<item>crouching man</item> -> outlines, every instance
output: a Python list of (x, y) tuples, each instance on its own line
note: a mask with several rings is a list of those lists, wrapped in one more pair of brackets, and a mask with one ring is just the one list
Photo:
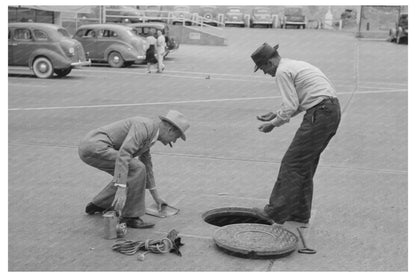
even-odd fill
[(159, 116), (160, 120), (141, 117), (134, 117), (115, 122), (97, 129), (90, 131), (80, 143), (79, 148), (79, 155), (82, 161), (91, 166), (111, 174), (113, 178), (109, 184), (100, 192), (94, 198), (86, 207), (86, 213), (90, 214), (101, 213), (113, 207), (121, 215), (120, 222), (125, 222), (128, 228), (151, 228), (155, 224), (142, 221), (140, 217), (145, 214), (145, 188), (149, 190), (154, 200), (160, 209), (166, 202), (160, 197), (155, 185), (150, 150), (151, 146), (157, 141), (170, 146), (179, 138), (186, 140), (185, 132), (190, 125), (186, 118), (180, 112), (172, 110), (165, 116)]

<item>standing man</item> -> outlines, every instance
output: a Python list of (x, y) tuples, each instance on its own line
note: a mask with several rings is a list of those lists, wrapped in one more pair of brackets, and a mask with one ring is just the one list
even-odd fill
[(286, 221), (293, 221), (308, 223), (311, 213), (313, 186), (313, 179), (321, 154), (337, 130), (341, 118), (340, 107), (333, 84), (318, 68), (306, 62), (283, 58), (277, 53), (278, 46), (272, 47), (265, 42), (251, 56), (255, 64), (255, 72), (259, 69), (275, 78), (278, 90), (282, 98), (282, 104), (276, 112), (272, 112), (256, 117), (261, 121), (267, 122), (258, 127), (260, 131), (266, 133), (270, 132), (275, 128), (289, 122), (290, 118), (306, 110), (302, 122), (281, 162), (280, 170), (268, 203), (263, 209), (254, 208), (260, 216), (274, 220), (277, 224), (282, 224)]
[(165, 65), (163, 64), (164, 54), (166, 50), (166, 40), (161, 30), (157, 30), (157, 41), (156, 45), (158, 58), (158, 71), (156, 72), (160, 73), (165, 69)]
[(159, 116), (160, 120), (154, 120), (142, 117), (135, 117), (115, 122), (89, 132), (81, 142), (79, 146), (79, 156), (85, 163), (112, 175), (113, 179), (86, 207), (86, 213), (90, 214), (101, 213), (112, 207), (121, 215), (120, 222), (125, 222), (128, 227), (135, 228), (150, 228), (155, 224), (144, 222), (140, 217), (145, 214), (145, 188), (147, 188), (160, 209), (166, 202), (160, 197), (156, 188), (153, 173), (150, 147), (158, 140), (165, 145), (175, 143), (179, 137), (186, 141), (185, 131), (191, 126), (181, 113), (172, 110), (165, 116)]

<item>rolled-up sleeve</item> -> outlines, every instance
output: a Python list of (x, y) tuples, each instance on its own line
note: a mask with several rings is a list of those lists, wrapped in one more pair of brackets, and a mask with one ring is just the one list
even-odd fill
[(274, 120), (271, 121), (272, 124), (277, 127), (289, 122), (291, 117), (299, 113), (298, 109), (299, 107), (299, 99), (297, 95), (296, 89), (294, 85), (293, 78), (290, 73), (282, 71), (278, 71), (276, 74), (276, 79), (275, 79), (277, 86), (279, 92), (280, 92), (282, 99), (282, 103), (279, 110), (276, 112), (277, 116)]

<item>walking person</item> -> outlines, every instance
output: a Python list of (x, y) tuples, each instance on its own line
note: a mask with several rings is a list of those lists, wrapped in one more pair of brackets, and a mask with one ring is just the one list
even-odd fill
[(81, 141), (79, 147), (79, 155), (82, 161), (89, 165), (113, 175), (112, 180), (102, 191), (98, 193), (86, 207), (86, 213), (91, 215), (97, 213), (101, 213), (113, 207), (121, 215), (120, 222), (125, 222), (128, 228), (149, 228), (155, 225), (144, 221), (139, 217), (145, 215), (145, 189), (149, 190), (159, 209), (167, 203), (160, 197), (156, 188), (150, 151), (151, 146), (159, 141), (165, 145), (171, 145), (179, 138), (186, 140), (185, 132), (190, 125), (181, 112), (170, 110), (166, 116), (159, 116), (159, 119), (151, 119), (143, 117), (133, 117), (118, 121), (91, 131)]
[(258, 215), (282, 224), (286, 221), (293, 221), (308, 223), (311, 215), (313, 188), (313, 179), (321, 154), (337, 131), (341, 116), (339, 103), (334, 86), (321, 70), (306, 62), (281, 57), (277, 51), (278, 45), (273, 47), (265, 43), (253, 52), (251, 57), (255, 64), (255, 73), (259, 68), (265, 73), (275, 78), (277, 89), (282, 98), (282, 104), (278, 110), (256, 117), (261, 121), (267, 122), (258, 127), (261, 132), (268, 133), (277, 127), (289, 122), (290, 118), (304, 111), (303, 120), (281, 162), (280, 170), (269, 199), (269, 203), (262, 209), (254, 208)]
[(155, 33), (153, 29), (152, 28), (149, 32), (148, 36), (146, 38), (146, 42), (147, 40), (148, 47), (146, 51), (146, 57), (145, 59), (147, 63), (147, 73), (151, 73), (151, 67), (158, 63), (156, 47), (156, 42)]
[(158, 71), (156, 72), (161, 73), (165, 68), (165, 66), (163, 62), (164, 56), (166, 49), (166, 40), (164, 35), (163, 35), (161, 30), (157, 30), (157, 42), (156, 42), (158, 66)]

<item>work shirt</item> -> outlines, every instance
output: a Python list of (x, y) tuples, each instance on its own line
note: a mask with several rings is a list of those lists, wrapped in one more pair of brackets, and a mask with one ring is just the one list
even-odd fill
[(147, 177), (146, 180), (146, 188), (151, 189), (155, 187), (150, 149), (151, 146), (156, 142), (159, 131), (159, 121), (141, 117), (134, 117), (109, 124), (97, 129), (97, 132), (104, 134), (108, 137), (113, 148), (119, 151), (115, 163), (113, 182), (120, 184), (126, 184), (130, 160), (136, 157), (145, 165)]
[(156, 45), (156, 41), (157, 42), (155, 37), (151, 35), (150, 35), (146, 37), (147, 44), (150, 46), (151, 45)]
[(157, 51), (159, 55), (161, 55), (165, 52), (166, 44), (165, 37), (162, 35), (161, 35), (157, 37), (156, 44)]
[(327, 97), (336, 97), (336, 93), (335, 88), (331, 81), (327, 78), (323, 72), (316, 67), (306, 62), (282, 58), (276, 71), (275, 81), (282, 98), (282, 103), (275, 119), (270, 122), (277, 127), (289, 122), (290, 118), (303, 111), (305, 111), (319, 103)]

